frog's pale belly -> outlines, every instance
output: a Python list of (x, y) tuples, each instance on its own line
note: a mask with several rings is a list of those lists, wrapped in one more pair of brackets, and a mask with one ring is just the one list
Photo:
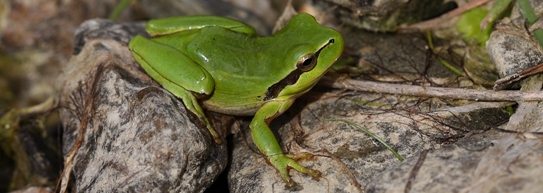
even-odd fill
[(253, 116), (259, 108), (265, 103), (266, 92), (267, 88), (260, 85), (255, 81), (251, 82), (246, 79), (238, 79), (238, 82), (230, 81), (223, 81), (215, 80), (215, 90), (210, 96), (201, 100), (203, 107), (210, 111), (231, 115), (242, 116)]
[(262, 105), (262, 104), (255, 106), (250, 107), (250, 106), (237, 107), (231, 106), (233, 107), (228, 107), (220, 106), (213, 104), (207, 103), (204, 101), (202, 105), (206, 110), (219, 113), (228, 115), (241, 116), (251, 116), (255, 115), (255, 114)]

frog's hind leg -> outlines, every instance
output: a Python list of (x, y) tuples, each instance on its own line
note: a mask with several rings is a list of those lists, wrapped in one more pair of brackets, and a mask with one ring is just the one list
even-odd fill
[(312, 155), (308, 153), (303, 153), (295, 155), (284, 154), (272, 131), (270, 129), (268, 125), (273, 119), (281, 114), (293, 104), (293, 100), (289, 100), (285, 101), (272, 101), (265, 104), (258, 110), (250, 125), (252, 137), (255, 144), (258, 148), (267, 158), (270, 163), (277, 169), (286, 185), (289, 189), (297, 185), (295, 181), (292, 180), (289, 174), (289, 167), (303, 173), (310, 175), (313, 179), (318, 179), (322, 174), (317, 170), (310, 169), (303, 166), (298, 163), (297, 160), (304, 159), (308, 159), (312, 158)]
[[(172, 92), (176, 97), (181, 98), (186, 108), (193, 113), (202, 121), (203, 121), (206, 127), (209, 131), (213, 139), (217, 145), (221, 145), (222, 143), (221, 138), (212, 126), (206, 117), (204, 113), (204, 112), (199, 104), (197, 98), (190, 92), (185, 90), (182, 92), (178, 92), (174, 93)], [(162, 84), (163, 87), (171, 92), (170, 88), (174, 88), (177, 86), (167, 83), (166, 84)]]
[(196, 115), (199, 119), (203, 121), (216, 143), (221, 145), (221, 138), (211, 126), (196, 98), (193, 93), (197, 93), (203, 95), (208, 95), (214, 91), (214, 81), (211, 75), (183, 53), (167, 45), (158, 43), (140, 36), (136, 36), (130, 42), (129, 47), (135, 59), (150, 76), (167, 90), (182, 100), (185, 106), (188, 110)]
[(234, 31), (251, 35), (256, 35), (256, 32), (254, 28), (242, 22), (228, 18), (217, 16), (213, 16), (209, 15), (207, 16), (183, 16), (166, 18), (151, 20), (146, 24), (146, 29), (150, 35), (154, 36), (161, 35), (171, 34), (177, 32), (188, 30), (192, 30), (201, 29), (205, 27), (209, 27), (214, 26), (225, 28)]

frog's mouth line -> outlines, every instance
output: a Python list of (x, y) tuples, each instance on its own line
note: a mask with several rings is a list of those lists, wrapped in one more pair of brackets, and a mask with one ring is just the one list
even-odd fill
[[(306, 72), (311, 72), (311, 70), (309, 71), (303, 71), (298, 68), (285, 77), (285, 78), (269, 87), (266, 93), (266, 95), (264, 99), (265, 101), (271, 99), (277, 98), (277, 97), (280, 93), (286, 86), (293, 85), (297, 83), (301, 75)], [(325, 72), (322, 72), (320, 76), (317, 77), (309, 82), (309, 87), (306, 85), (302, 86), (303, 89), (302, 94), (306, 92), (314, 86), (318, 80), (322, 77)], [(318, 49), (318, 51), (314, 53), (318, 62), (319, 54), (320, 54), (322, 50), (331, 44), (333, 44), (335, 40), (331, 38), (328, 42)], [(320, 65), (318, 63), (314, 66)]]

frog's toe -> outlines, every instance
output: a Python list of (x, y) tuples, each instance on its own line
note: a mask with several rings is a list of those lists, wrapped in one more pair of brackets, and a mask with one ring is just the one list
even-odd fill
[(321, 175), (320, 171), (311, 169), (306, 169), (308, 170), (307, 174), (311, 176), (314, 180), (318, 180), (321, 176)]
[(293, 188), (299, 185), (293, 180), (292, 179), (288, 174), (288, 172), (286, 175), (282, 175), (282, 179), (285, 183), (285, 187), (287, 187), (289, 189)]
[(211, 125), (207, 122), (206, 121), (206, 126), (211, 135), (211, 136), (213, 139), (216, 145), (222, 145), (222, 141), (220, 136), (219, 135), (215, 130), (214, 128), (210, 126)]
[[(287, 187), (291, 188), (297, 186), (296, 182), (291, 179), (289, 174), (288, 172), (288, 168), (292, 168), (302, 173), (304, 173), (310, 175), (313, 179), (317, 179), (321, 177), (321, 173), (317, 170), (309, 169), (299, 164), (292, 158), (286, 155), (282, 154), (277, 154), (279, 155), (274, 155), (269, 157), (269, 159), (272, 164), (279, 172), (280, 173), (283, 180), (286, 184)], [(296, 157), (298, 156), (293, 156)]]

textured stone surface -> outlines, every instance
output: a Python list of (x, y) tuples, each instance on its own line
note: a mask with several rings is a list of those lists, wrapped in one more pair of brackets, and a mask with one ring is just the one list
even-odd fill
[[(304, 106), (303, 102), (293, 108), (301, 108), (300, 112), (296, 111), (285, 114), (272, 123), (272, 129), (277, 129), (283, 149), (290, 153), (310, 152), (316, 155), (315, 159), (300, 162), (304, 165), (322, 172), (322, 178), (315, 180), (310, 177), (291, 170), (291, 175), (300, 185), (296, 190), (300, 192), (319, 192), (325, 190), (336, 192), (388, 192), (403, 191), (410, 173), (422, 150), (430, 151), (423, 168), (419, 173), (412, 188), (413, 192), (434, 192), (440, 190), (449, 192), (461, 189), (472, 178), (465, 175), (466, 171), (473, 171), (483, 152), (500, 133), (495, 131), (487, 133), (485, 128), (507, 120), (508, 114), (503, 107), (506, 103), (476, 103), (452, 108), (438, 100), (432, 100), (417, 104), (418, 108), (430, 104), (435, 105), (436, 109), (429, 111), (411, 109), (405, 105), (406, 101), (417, 99), (409, 97), (399, 97), (389, 96), (383, 99), (378, 95), (368, 93), (354, 97), (360, 101), (373, 101), (365, 104), (346, 99), (339, 99), (328, 93), (321, 97), (320, 101)], [(235, 136), (232, 165), (230, 171), (230, 188), (235, 192), (242, 192), (252, 190), (259, 192), (288, 192), (275, 170), (269, 166), (251, 143), (250, 133), (246, 131)], [(406, 160), (401, 162), (379, 142), (356, 128), (341, 122), (329, 121), (328, 118), (340, 118), (354, 122), (379, 136), (401, 154)], [(323, 93), (309, 92), (308, 97), (319, 96)], [(439, 174), (440, 181), (435, 181), (435, 174)], [(446, 144), (460, 140), (461, 141), (450, 145)]]
[[(435, 0), (363, 0), (357, 1), (335, 0), (327, 0), (338, 7), (336, 9), (339, 14), (342, 21), (348, 24), (365, 30), (374, 31), (395, 31), (401, 24), (410, 24), (432, 18), (456, 7), (455, 3), (451, 1)], [(313, 1), (316, 3), (320, 3), (322, 1)]]
[[(74, 144), (81, 143), (74, 160), (73, 178), (75, 183), (73, 189), (78, 192), (203, 192), (223, 170), (227, 163), (226, 145), (215, 145), (206, 129), (201, 129), (191, 121), (192, 117), (185, 110), (181, 102), (168, 92), (162, 89), (141, 71), (133, 59), (125, 43), (112, 40), (101, 39), (80, 41), (84, 44), (80, 53), (72, 57), (59, 83), (61, 103), (60, 113), (64, 128), (63, 138), (64, 142), (63, 153), (67, 155)], [(80, 134), (84, 135), (82, 142), (77, 139)], [(111, 39), (124, 39), (105, 37)]]
[[(539, 44), (533, 34), (533, 30), (538, 28), (533, 26), (527, 29), (525, 18), (521, 16), (517, 5), (515, 4), (510, 18), (505, 18), (495, 24), (495, 29), (487, 42), (487, 50), (491, 60), (496, 67), (501, 78), (494, 85), (494, 89), (513, 88), (519, 88), (519, 81), (536, 71), (529, 68), (535, 67), (543, 63), (543, 53)], [(529, 1), (537, 15), (543, 15), (543, 2), (536, 0)]]

